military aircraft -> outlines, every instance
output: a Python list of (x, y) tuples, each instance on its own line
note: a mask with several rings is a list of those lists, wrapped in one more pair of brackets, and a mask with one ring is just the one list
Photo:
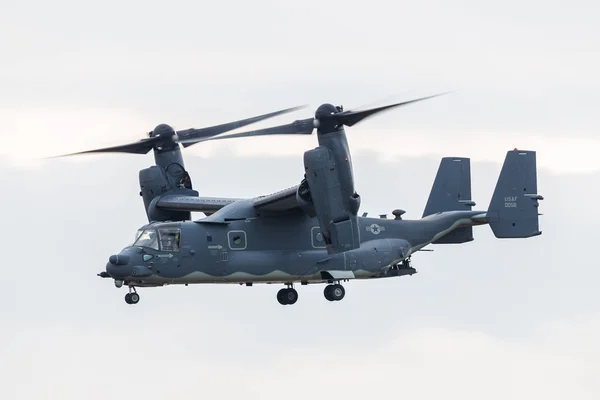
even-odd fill
[[(260, 283), (280, 284), (284, 286), (276, 295), (281, 305), (295, 304), (299, 295), (294, 285), (325, 284), (324, 297), (330, 301), (341, 301), (346, 293), (341, 283), (353, 279), (379, 279), (415, 274), (416, 270), (411, 265), (411, 256), (431, 244), (458, 244), (473, 241), (473, 226), (488, 224), (497, 238), (526, 238), (540, 235), (538, 216), (538, 201), (543, 199), (537, 192), (536, 152), (516, 149), (507, 152), (493, 195), (487, 209), (474, 211), (471, 196), (470, 158), (462, 157), (442, 157), (421, 219), (403, 220), (404, 210), (393, 210), (394, 219), (358, 216), (361, 198), (355, 189), (351, 156), (344, 126), (350, 127), (379, 112), (434, 97), (430, 96), (385, 106), (359, 111), (344, 111), (342, 107), (322, 103), (313, 117), (270, 128), (218, 136), (226, 131), (297, 109), (293, 108), (216, 127), (178, 131), (165, 124), (158, 125), (146, 140), (127, 145), (85, 152), (124, 152), (144, 154), (154, 149), (155, 165), (139, 171), (139, 183), (148, 223), (137, 230), (133, 241), (117, 254), (111, 255), (100, 277), (112, 279), (117, 287), (127, 286), (126, 303), (137, 304), (140, 298), (136, 288), (181, 284), (239, 284), (249, 286)], [(201, 197), (193, 187), (182, 157), (181, 148), (204, 141), (278, 134), (312, 134), (316, 128), (318, 146), (304, 153), (304, 176), (297, 185), (271, 194), (248, 198)], [(191, 212), (203, 212), (205, 217), (193, 220)]]

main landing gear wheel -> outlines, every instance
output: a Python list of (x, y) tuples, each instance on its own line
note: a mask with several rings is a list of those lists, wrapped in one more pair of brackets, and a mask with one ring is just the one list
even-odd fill
[(278, 302), (282, 305), (290, 305), (295, 304), (298, 298), (298, 294), (296, 290), (292, 288), (284, 288), (286, 289), (281, 289), (277, 294), (277, 298)]
[(136, 291), (128, 293), (125, 296), (125, 302), (128, 304), (136, 304), (139, 302), (140, 298), (139, 293), (138, 295)]
[(331, 285), (327, 285), (324, 290), (324, 295), (327, 300), (332, 301), (339, 301), (343, 299), (345, 295), (345, 290), (343, 286), (339, 284), (335, 284)]

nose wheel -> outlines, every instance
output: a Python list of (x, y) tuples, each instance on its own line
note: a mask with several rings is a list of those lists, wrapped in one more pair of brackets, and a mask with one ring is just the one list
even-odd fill
[(343, 299), (345, 295), (345, 290), (343, 286), (339, 284), (334, 284), (330, 285), (327, 285), (324, 290), (324, 295), (327, 300), (332, 301), (339, 301)]
[(131, 287), (129, 288), (130, 292), (125, 295), (125, 302), (128, 304), (136, 304), (139, 302), (140, 298), (139, 294), (136, 292), (134, 287)]

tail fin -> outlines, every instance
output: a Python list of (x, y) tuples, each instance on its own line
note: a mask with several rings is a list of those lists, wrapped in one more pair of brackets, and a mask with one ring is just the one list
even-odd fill
[(474, 204), (471, 200), (471, 185), (470, 162), (470, 158), (448, 157), (444, 157), (441, 161), (423, 215), (423, 217), (440, 212), (449, 211), (469, 211)]
[[(471, 199), (471, 183), (470, 162), (470, 158), (450, 157), (444, 157), (441, 161), (423, 215), (423, 217), (440, 212), (451, 211), (470, 211), (475, 204)], [(468, 242), (473, 240), (473, 236), (472, 227), (462, 227), (451, 232), (434, 243), (439, 244), (462, 243)]]
[(538, 200), (543, 200), (543, 197), (537, 194), (537, 184), (536, 151), (531, 151), (514, 150), (508, 151), (487, 212), (487, 220), (496, 238), (525, 238), (540, 235), (539, 227)]

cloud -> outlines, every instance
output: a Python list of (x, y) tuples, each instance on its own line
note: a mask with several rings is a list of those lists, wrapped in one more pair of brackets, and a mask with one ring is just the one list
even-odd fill
[[(598, 174), (560, 176), (542, 168), (539, 172), (543, 235), (529, 240), (497, 240), (486, 226), (476, 229), (474, 242), (461, 246), (434, 246), (434, 253), (421, 253), (412, 260), (419, 273), (409, 278), (346, 283), (347, 295), (343, 302), (330, 305), (323, 297), (321, 285), (300, 288), (300, 300), (292, 307), (281, 307), (275, 300), (276, 287), (265, 285), (252, 287), (205, 285), (140, 290), (142, 301), (133, 308), (123, 303), (124, 290), (94, 275), (103, 268), (108, 256), (121, 248), (146, 218), (138, 194), (137, 170), (152, 164), (150, 156), (108, 156), (74, 164), (65, 160), (47, 161), (40, 169), (22, 170), (4, 165), (0, 183), (9, 196), (0, 197), (0, 207), (7, 211), (0, 239), (4, 245), (3, 289), (0, 293), (0, 308), (5, 328), (0, 335), (0, 379), (8, 398), (32, 398), (50, 394), (64, 398), (93, 398), (145, 396), (149, 398), (206, 396), (227, 398), (243, 394), (250, 398), (301, 397), (317, 394), (350, 398), (410, 396), (414, 398), (495, 398), (567, 397), (597, 397), (598, 349), (594, 341), (599, 329), (597, 289), (598, 269), (587, 251), (572, 250), (594, 249), (598, 216), (592, 213), (579, 219), (580, 210), (593, 209)], [(384, 160), (374, 152), (355, 156), (356, 178), (364, 202), (361, 210), (376, 214), (404, 207), (408, 218), (419, 218), (440, 159), (424, 157)], [(185, 156), (195, 186), (205, 195), (254, 196), (296, 183), (303, 172), (300, 157), (233, 157), (232, 152), (220, 152), (211, 157)], [(473, 196), (479, 207), (486, 208), (500, 165), (473, 161)]]
[[(271, 0), (232, 3), (146, 2), (86, 4), (63, 0), (36, 4), (10, 2), (0, 17), (2, 68), (0, 72), (1, 99), (0, 206), (3, 212), (0, 306), (0, 398), (55, 398), (230, 398), (239, 394), (251, 399), (324, 397), (367, 398), (598, 398), (599, 271), (595, 256), (600, 215), (594, 212), (600, 189), (598, 165), (598, 55), (597, 2), (579, 1), (577, 8), (533, 1), (508, 1), (500, 8), (469, 0), (451, 4), (438, 0), (423, 2), (373, 1), (283, 2)], [(307, 110), (252, 126), (269, 126), (311, 116), (319, 103), (332, 102), (350, 109), (374, 102), (401, 100), (453, 89), (453, 94), (379, 116), (348, 130), (362, 210), (374, 215), (405, 209), (407, 218), (420, 218), (441, 156), (454, 155), (472, 157), (473, 196), (478, 208), (486, 209), (506, 151), (514, 147), (538, 150), (542, 236), (526, 240), (497, 240), (486, 226), (475, 229), (475, 241), (461, 246), (440, 246), (412, 258), (418, 275), (396, 279), (347, 283), (345, 301), (333, 304), (324, 300), (321, 285), (299, 288), (300, 299), (292, 308), (278, 305), (273, 285), (197, 285), (140, 290), (142, 301), (132, 308), (123, 302), (124, 290), (97, 276), (110, 254), (120, 250), (146, 218), (138, 192), (137, 171), (153, 164), (152, 156), (107, 155), (44, 161), (35, 158), (138, 140), (160, 122), (180, 128), (208, 126), (300, 104), (310, 104)], [(201, 195), (241, 197), (268, 193), (298, 183), (303, 174), (302, 152), (318, 143), (314, 137), (252, 139), (197, 145), (184, 151), (186, 166)]]
[[(227, 342), (212, 343), (206, 341), (207, 333), (222, 328), (223, 324), (189, 317), (172, 326), (159, 321), (138, 326), (137, 334), (127, 327), (94, 329), (57, 327), (23, 335), (13, 341), (1, 369), (11, 399), (36, 398), (47, 396), (75, 399), (86, 393), (86, 398), (127, 398), (135, 396), (151, 399), (164, 397), (195, 398), (200, 394), (213, 398), (229, 398), (242, 395), (249, 398), (276, 399), (284, 392), (289, 399), (303, 399), (316, 393), (322, 397), (339, 396), (349, 399), (409, 397), (413, 399), (481, 399), (528, 399), (532, 398), (561, 399), (568, 398), (595, 399), (600, 391), (598, 380), (600, 350), (596, 338), (600, 331), (600, 315), (594, 314), (578, 320), (563, 320), (544, 326), (534, 335), (516, 338), (501, 338), (477, 331), (455, 330), (432, 326), (413, 327), (394, 332), (375, 332), (369, 337), (356, 336), (352, 343), (324, 348), (316, 346), (321, 339), (348, 335), (352, 332), (314, 330), (314, 334), (304, 335), (288, 332), (286, 348), (259, 344), (255, 346), (244, 336), (249, 333), (241, 329), (225, 335), (228, 340), (244, 342), (249, 348), (236, 356)], [(267, 326), (257, 321), (255, 329), (259, 335), (272, 336)]]
[[(3, 122), (4, 130), (3, 140), (5, 144), (0, 153), (6, 160), (18, 166), (28, 168), (41, 166), (43, 158), (88, 149), (84, 147), (93, 141), (94, 145), (100, 147), (107, 147), (115, 143), (128, 143), (142, 139), (153, 126), (142, 116), (131, 110), (121, 109), (79, 109), (75, 110), (50, 107), (29, 109), (13, 108), (0, 108), (0, 118)], [(74, 158), (67, 159), (71, 162), (83, 161), (83, 158)], [(93, 154), (87, 157), (94, 158)]]
[[(162, 122), (197, 125), (214, 118), (223, 121), (307, 102), (314, 108), (325, 101), (354, 107), (391, 96), (419, 96), (452, 89), (458, 92), (449, 99), (410, 109), (380, 123), (385, 128), (428, 133), (433, 141), (451, 134), (460, 142), (469, 137), (491, 134), (505, 136), (533, 134), (542, 137), (595, 137), (598, 130), (597, 112), (600, 58), (595, 50), (599, 38), (594, 17), (598, 5), (584, 0), (571, 10), (544, 2), (542, 12), (537, 2), (506, 2), (503, 10), (470, 1), (450, 5), (438, 0), (412, 4), (386, 0), (376, 0), (367, 11), (361, 2), (345, 1), (282, 3), (264, 0), (251, 3), (236, 2), (233, 15), (228, 5), (214, 3), (207, 7), (177, 0), (168, 10), (148, 2), (123, 4), (112, 1), (103, 2), (101, 7), (88, 8), (69, 1), (37, 4), (33, 13), (29, 7), (13, 3), (1, 17), (0, 34), (12, 40), (2, 42), (1, 106), (26, 111), (38, 107), (64, 108), (74, 115), (82, 108), (106, 109), (116, 106), (147, 117), (142, 132)], [(88, 116), (90, 125), (101, 124), (109, 115)], [(60, 127), (46, 125), (43, 130), (59, 136)], [(338, 15), (341, 9), (344, 15), (331, 22), (330, 15)], [(328, 27), (326, 33), (308, 26)], [(4, 129), (0, 134), (9, 136), (14, 133)], [(76, 11), (79, 18), (68, 17)]]
[[(514, 147), (538, 151), (538, 166), (560, 174), (582, 173), (600, 169), (600, 161), (595, 156), (600, 150), (600, 139), (589, 137), (564, 137), (533, 131), (488, 130), (476, 135), (468, 130), (464, 132), (450, 127), (432, 126), (425, 122), (425, 127), (419, 127), (415, 117), (411, 117), (411, 109), (397, 111), (398, 115), (383, 114), (380, 118), (391, 123), (386, 125), (370, 120), (361, 125), (347, 129), (349, 144), (354, 155), (377, 152), (376, 157), (388, 162), (399, 158), (457, 156), (471, 157), (474, 161), (502, 163), (506, 152)], [(4, 140), (5, 145), (0, 151), (12, 164), (27, 168), (38, 168), (42, 166), (41, 159), (45, 157), (133, 142), (144, 138), (161, 118), (154, 119), (150, 115), (125, 109), (30, 109), (24, 110), (16, 109), (0, 109), (0, 114), (7, 132), (12, 132)], [(240, 139), (202, 143), (184, 150), (185, 154), (213, 157), (220, 152), (227, 151), (233, 156), (294, 157), (301, 161), (303, 152), (318, 145), (316, 134), (301, 137), (277, 136)], [(192, 118), (186, 117), (174, 127), (178, 129), (207, 126), (267, 112), (265, 109), (247, 112), (242, 116), (231, 111), (227, 117), (197, 118), (205, 121), (201, 125), (192, 122)], [(300, 111), (293, 114), (262, 122), (246, 129), (257, 129), (289, 122), (311, 112)], [(67, 158), (65, 162), (76, 163), (110, 159), (114, 154)]]

